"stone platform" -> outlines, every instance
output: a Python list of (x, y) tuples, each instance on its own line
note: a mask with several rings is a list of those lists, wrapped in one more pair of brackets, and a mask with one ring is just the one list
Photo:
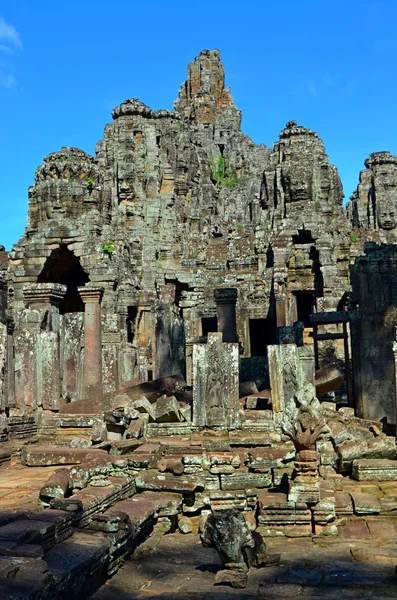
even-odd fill
[(217, 600), (265, 598), (272, 600), (304, 598), (351, 599), (378, 598), (397, 598), (397, 585), (394, 568), (397, 557), (394, 529), (382, 542), (377, 541), (376, 532), (389, 526), (383, 521), (379, 521), (370, 533), (372, 525), (347, 528), (339, 538), (330, 540), (267, 540), (268, 552), (281, 554), (279, 565), (249, 570), (248, 587), (243, 590), (213, 585), (216, 571), (221, 569), (219, 558), (212, 550), (203, 548), (197, 535), (172, 534), (164, 537), (156, 548), (131, 560), (89, 600), (183, 600)]

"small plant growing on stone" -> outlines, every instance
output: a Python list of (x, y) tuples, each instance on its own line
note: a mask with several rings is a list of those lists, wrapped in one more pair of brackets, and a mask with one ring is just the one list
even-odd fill
[(236, 225), (236, 227), (238, 230), (242, 230), (243, 228), (243, 227), (242, 223), (238, 222)]
[(105, 254), (110, 255), (114, 252), (115, 248), (115, 242), (111, 241), (106, 241), (103, 247), (102, 248), (102, 252)]
[(212, 175), (212, 179), (216, 181), (216, 184), (219, 189), (225, 184), (230, 190), (236, 185), (237, 181), (237, 177), (235, 172), (229, 172), (227, 167), (223, 156), (219, 155), (217, 163), (215, 162), (215, 158), (212, 154), (210, 161), (211, 171)]
[(359, 241), (357, 237), (354, 233), (354, 232), (351, 231), (350, 234), (350, 238), (352, 243), (358, 243), (358, 241)]
[(87, 181), (86, 185), (86, 189), (87, 189), (89, 193), (91, 193), (93, 189), (94, 184), (94, 180), (91, 178), (90, 177)]

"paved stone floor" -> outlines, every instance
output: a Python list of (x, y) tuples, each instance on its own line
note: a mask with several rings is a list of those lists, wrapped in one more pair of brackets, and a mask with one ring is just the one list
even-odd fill
[(16, 464), (12, 466), (7, 466), (3, 465), (0, 469), (0, 513), (12, 510), (36, 510), (40, 508), (39, 501), (39, 491), (42, 486), (59, 466), (53, 467), (26, 467), (20, 464)]
[(164, 536), (158, 546), (150, 553), (141, 552), (141, 555), (131, 560), (93, 596), (90, 600), (227, 600), (231, 599), (248, 600), (257, 597), (271, 600), (299, 598), (353, 599), (358, 598), (376, 600), (383, 598), (397, 598), (397, 577), (394, 572), (397, 561), (397, 541), (394, 524), (380, 520), (375, 522), (372, 533), (365, 521), (349, 524), (341, 536), (319, 540), (303, 539), (272, 539), (267, 541), (269, 554), (280, 554), (280, 565), (250, 570), (248, 587), (243, 591), (224, 586), (213, 586), (214, 574), (220, 566), (218, 557), (212, 550), (203, 548), (197, 535), (172, 534)]

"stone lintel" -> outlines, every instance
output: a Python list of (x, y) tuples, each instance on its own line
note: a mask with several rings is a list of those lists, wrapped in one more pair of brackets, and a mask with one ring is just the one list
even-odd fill
[(216, 304), (236, 304), (237, 300), (238, 292), (237, 288), (218, 288), (214, 290), (214, 297)]
[(66, 293), (67, 289), (66, 285), (55, 283), (34, 283), (24, 286), (22, 289), (24, 300), (28, 308), (43, 308), (47, 309), (51, 306), (59, 307), (59, 305)]
[(86, 304), (91, 303), (96, 304), (100, 303), (104, 292), (104, 288), (100, 286), (82, 286), (77, 288), (81, 298), (85, 305)]

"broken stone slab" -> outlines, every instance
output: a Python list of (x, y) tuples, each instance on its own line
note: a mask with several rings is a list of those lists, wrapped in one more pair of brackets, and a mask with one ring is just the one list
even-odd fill
[(117, 441), (112, 442), (109, 451), (109, 455), (113, 456), (122, 455), (128, 454), (135, 451), (137, 448), (143, 444), (143, 442), (132, 438), (132, 439)]
[(184, 420), (180, 412), (179, 404), (175, 396), (162, 396), (156, 401), (154, 405), (155, 409), (155, 421), (160, 423), (163, 422), (179, 422)]
[(175, 476), (169, 473), (158, 473), (158, 471), (148, 470), (147, 472), (143, 471), (136, 475), (135, 482), (138, 490), (165, 491), (180, 493), (184, 494), (187, 493), (189, 494), (198, 490), (203, 489), (203, 483), (195, 477), (183, 475), (179, 476)]
[(139, 413), (143, 413), (149, 415), (149, 422), (155, 421), (156, 417), (156, 413), (155, 404), (152, 404), (144, 395), (134, 401), (131, 406)]
[(149, 418), (149, 415), (141, 414), (141, 416), (136, 420), (131, 421), (125, 433), (125, 437), (128, 439), (134, 438), (137, 439), (144, 436), (146, 431)]
[(26, 446), (22, 449), (21, 456), (21, 461), (23, 465), (30, 466), (42, 466), (65, 465), (70, 465), (79, 464), (85, 461), (87, 456), (94, 453), (96, 455), (102, 453), (100, 450), (88, 448), (76, 448), (49, 446), (37, 446)]
[(248, 579), (248, 575), (246, 570), (235, 568), (236, 569), (229, 568), (222, 570), (218, 571), (215, 576), (214, 585), (228, 585), (236, 589), (243, 589), (247, 587)]
[[(130, 386), (132, 387), (123, 386), (123, 396), (127, 395), (130, 400), (130, 404), (141, 397), (153, 394), (153, 402), (161, 395), (172, 395), (182, 390), (186, 385), (185, 380), (179, 375), (173, 375)], [(101, 397), (89, 398), (66, 404), (60, 406), (60, 413), (77, 414), (95, 414), (115, 407), (116, 398), (121, 395), (119, 391), (102, 395)]]
[(359, 459), (395, 459), (397, 456), (397, 448), (394, 437), (388, 436), (383, 437), (377, 437), (367, 441), (361, 441), (347, 442), (340, 445), (337, 448), (339, 456), (339, 467), (342, 472), (346, 472), (350, 471), (353, 461)]
[(359, 481), (397, 481), (397, 460), (379, 459), (361, 459), (353, 461), (352, 468), (352, 478)]
[(58, 469), (48, 480), (40, 490), (39, 495), (40, 501), (48, 506), (53, 498), (60, 498), (64, 497), (67, 493), (69, 489), (69, 478), (70, 474), (69, 469)]

